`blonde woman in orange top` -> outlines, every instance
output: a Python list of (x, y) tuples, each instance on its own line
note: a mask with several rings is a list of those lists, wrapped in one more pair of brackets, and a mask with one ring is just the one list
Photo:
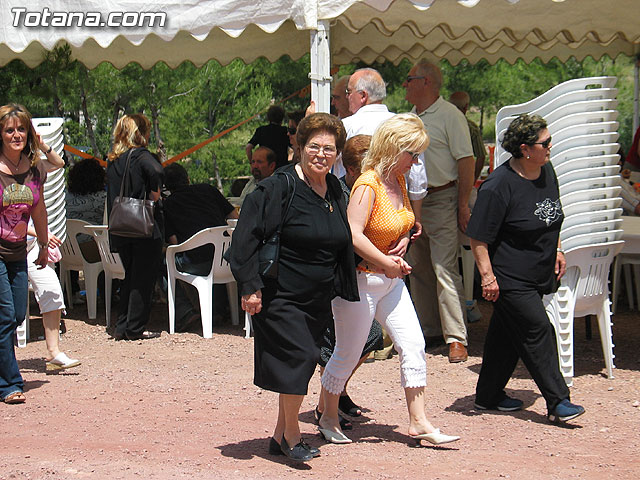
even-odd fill
[(335, 324), (336, 347), (322, 377), (322, 394), (324, 398), (325, 409), (319, 422), (321, 434), (331, 443), (351, 443), (340, 428), (337, 412), (339, 397), (346, 381), (357, 363), (371, 326), (374, 316), (389, 333), (398, 351), (401, 367), (401, 383), (404, 388), (410, 418), (408, 434), (418, 442), (425, 440), (433, 444), (441, 444), (459, 440), (457, 436), (444, 435), (427, 420), (425, 412), (426, 360), (423, 334), (411, 299), (402, 278), (412, 270), (403, 257), (415, 219), (408, 197), (404, 176), (417, 161), (419, 154), (427, 148), (429, 140), (422, 121), (415, 114), (399, 114), (382, 123), (373, 135), (370, 148), (363, 161), (361, 175), (354, 184), (347, 212), (355, 251), (363, 259), (357, 267), (358, 288), (360, 293), (360, 302), (351, 302), (336, 298), (332, 304)]

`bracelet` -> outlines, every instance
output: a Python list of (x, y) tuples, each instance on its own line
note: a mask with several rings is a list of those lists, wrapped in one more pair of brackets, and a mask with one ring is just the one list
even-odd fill
[(52, 150), (52, 146), (49, 146), (49, 149), (45, 152), (45, 156), (46, 155), (50, 154)]
[(494, 275), (493, 279), (488, 282), (484, 284), (481, 284), (482, 289), (483, 288), (486, 287), (490, 285), (496, 281), (496, 277)]
[(563, 249), (561, 248), (557, 248), (557, 253), (560, 253), (564, 255), (565, 253)]

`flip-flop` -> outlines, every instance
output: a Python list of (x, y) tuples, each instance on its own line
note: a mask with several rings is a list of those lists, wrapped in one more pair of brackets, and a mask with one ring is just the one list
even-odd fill
[(19, 391), (15, 391), (6, 396), (3, 401), (7, 404), (18, 404), (23, 403), (27, 400), (23, 392)]

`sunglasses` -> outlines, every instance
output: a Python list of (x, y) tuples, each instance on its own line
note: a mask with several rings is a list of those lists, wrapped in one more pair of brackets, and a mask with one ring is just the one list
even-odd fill
[(407, 76), (406, 79), (406, 83), (410, 83), (412, 80), (417, 79), (422, 79), (427, 78), (424, 76)]
[(542, 146), (542, 147), (546, 149), (550, 146), (552, 139), (551, 135), (549, 138), (542, 142), (534, 142), (534, 144), (538, 144)]
[(411, 157), (413, 162), (418, 161), (420, 154), (419, 152), (412, 152), (407, 150), (406, 153), (407, 153), (412, 156)]
[(295, 135), (297, 132), (297, 128), (289, 127), (287, 129), (289, 135)]

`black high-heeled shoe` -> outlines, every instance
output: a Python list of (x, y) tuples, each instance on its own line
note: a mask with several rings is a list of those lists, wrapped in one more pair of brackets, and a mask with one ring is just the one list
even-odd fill
[(340, 411), (347, 415), (354, 417), (360, 416), (362, 413), (362, 408), (354, 403), (351, 399), (348, 394), (339, 396), (339, 407)]
[[(353, 429), (353, 425), (351, 422), (340, 415), (338, 415), (339, 420), (341, 429), (344, 430), (351, 430)], [(318, 425), (322, 414), (318, 409), (316, 406), (315, 411), (315, 418)]]
[(297, 444), (294, 447), (290, 448), (284, 436), (281, 441), (280, 447), (282, 452), (289, 458), (296, 461), (309, 461), (315, 457), (304, 447), (304, 443), (302, 440)]

